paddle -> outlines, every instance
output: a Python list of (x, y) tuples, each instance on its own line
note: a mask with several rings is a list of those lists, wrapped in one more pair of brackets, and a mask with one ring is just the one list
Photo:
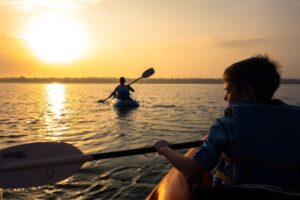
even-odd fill
[[(84, 154), (77, 148), (70, 144), (54, 142), (37, 142), (10, 147), (0, 151), (0, 188), (25, 188), (53, 184), (69, 177), (75, 174), (85, 162), (93, 161), (95, 160), (111, 158), (127, 156), (150, 153), (156, 152), (155, 147), (150, 147), (110, 152), (93, 154)], [(169, 146), (174, 149), (181, 149), (200, 146), (203, 141), (196, 141), (195, 142), (191, 142), (172, 144)]]
[(106, 99), (101, 99), (96, 102), (103, 103), (111, 97), (107, 97)]
[[(129, 86), (134, 83), (138, 81), (143, 78), (147, 78), (154, 74), (155, 72), (156, 71), (152, 68), (151, 68), (147, 69), (147, 70), (143, 72), (142, 76), (128, 84), (128, 86)], [(103, 103), (107, 100), (110, 99), (111, 96), (110, 96), (105, 99), (101, 99), (96, 102)]]
[(147, 69), (147, 70), (143, 72), (142, 76), (137, 79), (133, 81), (129, 84), (127, 85), (130, 85), (134, 83), (143, 78), (147, 78), (154, 74), (155, 72), (156, 71), (152, 68), (151, 68)]

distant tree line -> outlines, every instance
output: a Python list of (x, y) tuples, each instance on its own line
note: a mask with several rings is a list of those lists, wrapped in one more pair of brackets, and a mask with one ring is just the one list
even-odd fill
[[(119, 78), (100, 78), (94, 77), (72, 78), (58, 78), (54, 77), (44, 78), (31, 78), (20, 76), (22, 77), (12, 77), (0, 78), (0, 83), (105, 83), (118, 83)], [(215, 84), (219, 84), (223, 83), (222, 79), (204, 78), (148, 78), (146, 79), (141, 79), (138, 83), (161, 84)], [(300, 84), (300, 79), (284, 79), (283, 78), (282, 83), (291, 84)], [(127, 84), (136, 79), (131, 78), (127, 78)]]
[[(37, 78), (17, 77), (9, 77), (5, 78), (0, 78), (0, 82), (5, 83), (54, 83), (52, 82), (59, 83), (117, 83), (119, 82), (119, 78), (99, 78), (95, 77), (73, 78), (57, 78), (53, 77), (47, 78)], [(146, 79), (142, 79), (138, 82), (136, 83), (142, 83), (159, 84), (164, 83), (168, 84), (168, 83), (172, 84), (195, 83), (222, 83), (222, 79), (214, 79), (192, 78), (148, 78)], [(126, 82), (129, 83), (135, 80), (134, 78), (126, 78)]]

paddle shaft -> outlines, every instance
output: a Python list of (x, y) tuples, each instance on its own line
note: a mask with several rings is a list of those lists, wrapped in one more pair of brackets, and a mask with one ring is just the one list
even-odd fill
[[(140, 148), (127, 150), (111, 152), (95, 154), (92, 155), (92, 159), (94, 160), (110, 158), (121, 157), (135, 155), (151, 153), (157, 152), (156, 151), (155, 147), (148, 147), (146, 148)], [(192, 141), (194, 142), (190, 142), (174, 144), (169, 145), (170, 148), (175, 149), (183, 149), (187, 148), (196, 147), (200, 146), (203, 142), (204, 141)]]
[[(86, 154), (64, 155), (59, 156), (61, 157), (51, 158), (46, 158), (34, 160), (30, 160), (21, 162), (16, 162), (0, 165), (0, 171), (10, 171), (28, 169), (43, 167), (50, 166), (55, 166), (73, 164), (80, 163), (82, 164), (86, 162), (102, 159), (121, 157), (128, 156), (143, 154), (156, 152), (155, 147), (147, 147), (145, 148), (141, 148), (126, 150), (110, 152), (94, 154)], [(190, 142), (174, 144), (168, 145), (173, 149), (181, 149), (195, 147), (199, 146), (204, 142), (200, 141), (193, 141), (195, 142)]]
[(128, 86), (129, 86), (134, 83), (138, 81), (144, 77), (141, 77), (137, 79), (128, 84)]
[(145, 71), (143, 73), (141, 77), (133, 81), (129, 84), (127, 85), (130, 85), (134, 83), (143, 78), (147, 78), (154, 74), (155, 72), (156, 71), (152, 68), (150, 68)]

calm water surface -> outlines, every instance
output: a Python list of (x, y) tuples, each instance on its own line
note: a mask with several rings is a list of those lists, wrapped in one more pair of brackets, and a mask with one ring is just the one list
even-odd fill
[[(24, 143), (57, 141), (70, 143), (85, 153), (97, 153), (146, 147), (151, 145), (159, 139), (165, 139), (175, 143), (191, 141), (198, 139), (209, 130), (210, 125), (221, 115), (226, 104), (223, 100), (224, 91), (222, 84), (185, 84), (179, 85), (157, 84), (136, 84), (134, 96), (141, 104), (139, 108), (125, 112), (115, 110), (109, 102), (104, 104), (96, 103), (97, 100), (108, 96), (115, 86), (110, 84), (0, 84), (0, 149)], [(86, 163), (75, 175), (64, 181), (51, 186), (17, 190), (3, 190), (3, 199), (118, 199), (144, 199), (170, 167), (166, 160), (156, 154), (148, 154), (119, 158), (107, 159)], [(289, 103), (300, 105), (300, 85), (283, 85), (275, 95)]]

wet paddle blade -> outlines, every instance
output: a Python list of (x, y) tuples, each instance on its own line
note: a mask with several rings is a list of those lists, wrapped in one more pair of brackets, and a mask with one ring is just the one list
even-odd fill
[[(64, 156), (81, 156), (82, 154), (80, 150), (69, 144), (63, 143), (47, 142), (33, 143), (20, 145), (8, 148), (0, 151), (0, 188), (23, 188), (39, 186), (51, 184), (58, 182), (67, 178), (75, 174), (84, 162), (70, 163), (66, 164), (62, 164), (56, 161), (51, 164), (45, 164), (41, 163), (46, 160), (55, 160), (59, 157)], [(30, 163), (38, 163), (38, 165), (31, 167)]]
[(143, 78), (147, 78), (154, 74), (155, 72), (156, 71), (152, 68), (147, 69), (149, 70), (144, 71), (144, 73), (142, 75)]

